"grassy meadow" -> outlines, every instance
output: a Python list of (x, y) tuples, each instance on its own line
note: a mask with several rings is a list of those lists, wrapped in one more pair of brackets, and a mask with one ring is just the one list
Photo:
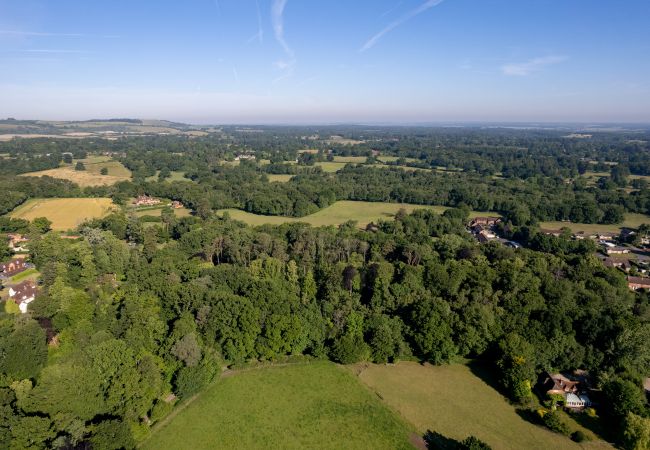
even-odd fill
[(588, 233), (608, 232), (619, 233), (622, 228), (635, 228), (644, 223), (650, 223), (650, 216), (632, 213), (626, 213), (624, 222), (620, 224), (603, 225), (599, 224), (585, 224), (560, 221), (541, 222), (539, 227), (546, 229), (561, 229), (562, 227), (566, 227), (570, 229), (575, 233), (583, 232)]
[[(484, 441), (496, 450), (545, 449), (566, 450), (585, 448), (613, 448), (602, 441), (591, 441), (582, 445), (575, 443), (568, 438), (531, 423), (522, 418), (511, 404), (466, 365), (458, 364), (442, 366), (423, 365), (413, 362), (402, 362), (392, 365), (359, 364), (348, 368), (387, 405), (399, 413), (404, 419), (413, 424), (419, 433), (423, 434), (430, 430), (452, 439), (461, 440), (472, 434)], [(572, 422), (572, 427), (591, 433)]]
[(340, 201), (313, 214), (301, 218), (259, 215), (235, 209), (220, 210), (219, 213), (228, 212), (233, 219), (240, 220), (254, 226), (266, 224), (276, 225), (285, 223), (298, 222), (308, 223), (313, 226), (323, 226), (338, 225), (351, 220), (357, 221), (360, 227), (365, 227), (368, 223), (380, 220), (390, 220), (402, 208), (410, 213), (416, 209), (430, 209), (440, 213), (447, 209), (446, 207), (392, 203), (352, 201)]
[[(192, 181), (187, 178), (184, 177), (185, 173), (186, 172), (180, 171), (172, 171), (170, 172), (171, 176), (164, 181), (166, 181), (170, 182), (179, 181)], [(158, 181), (158, 174), (159, 176), (160, 171), (156, 171), (156, 175), (152, 176), (146, 178), (145, 181), (150, 182), (154, 182)]]
[(52, 223), (52, 229), (62, 231), (75, 228), (85, 220), (102, 217), (109, 213), (114, 207), (110, 198), (51, 198), (49, 199), (30, 199), (9, 213), (10, 217), (26, 219), (30, 221), (38, 217), (47, 217)]
[[(74, 160), (72, 164), (68, 165), (64, 165), (58, 168), (22, 174), (21, 176), (49, 176), (54, 178), (70, 180), (82, 187), (94, 186), (111, 185), (123, 181), (130, 180), (132, 175), (130, 170), (129, 170), (119, 162), (105, 156), (94, 156), (80, 160)], [(86, 170), (77, 172), (74, 168), (77, 162), (82, 162)], [(100, 172), (104, 168), (108, 169), (108, 174), (102, 176)]]
[[(163, 207), (158, 208), (148, 208), (137, 210), (139, 209), (135, 209), (131, 212), (138, 217), (149, 216), (160, 217), (162, 213)], [(186, 217), (190, 216), (192, 211), (190, 209), (183, 207), (184, 208), (173, 209), (176, 217)]]
[(196, 450), (221, 448), (234, 450), (241, 449), (406, 449), (413, 448), (409, 443), (412, 429), (393, 412), (381, 404), (380, 400), (356, 380), (349, 371), (327, 362), (265, 368), (236, 372), (223, 378), (201, 394), (177, 414), (155, 427), (151, 437), (140, 446), (144, 449), (191, 449)]

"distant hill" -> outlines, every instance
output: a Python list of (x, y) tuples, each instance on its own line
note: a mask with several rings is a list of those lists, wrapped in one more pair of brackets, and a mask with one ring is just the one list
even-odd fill
[(113, 139), (123, 136), (170, 135), (186, 134), (192, 136), (199, 136), (205, 133), (198, 127), (182, 123), (160, 120), (149, 120), (126, 118), (95, 119), (79, 121), (54, 121), (32, 120), (17, 120), (13, 118), (0, 119), (0, 141), (6, 141), (15, 138), (78, 138), (99, 137)]

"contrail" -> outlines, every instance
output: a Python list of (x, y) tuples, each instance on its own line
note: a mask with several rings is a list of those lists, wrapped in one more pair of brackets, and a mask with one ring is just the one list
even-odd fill
[(399, 19), (391, 23), (378, 33), (373, 36), (360, 48), (359, 52), (364, 52), (372, 47), (385, 35), (408, 21), (418, 15), (443, 2), (445, 0), (428, 0), (416, 8), (410, 11)]

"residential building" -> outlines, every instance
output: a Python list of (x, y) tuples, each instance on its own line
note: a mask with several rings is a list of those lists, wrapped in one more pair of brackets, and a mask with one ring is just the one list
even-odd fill
[(629, 288), (634, 291), (639, 290), (646, 289), (650, 289), (650, 278), (628, 276), (627, 279)]
[(26, 270), (32, 266), (28, 263), (22, 258), (16, 258), (7, 263), (0, 264), (0, 278), (9, 278), (22, 272)]
[(34, 300), (37, 293), (38, 288), (33, 281), (25, 281), (9, 288), (9, 294), (10, 300), (14, 302), (18, 305), (20, 310), (23, 314), (27, 312), (28, 304)]

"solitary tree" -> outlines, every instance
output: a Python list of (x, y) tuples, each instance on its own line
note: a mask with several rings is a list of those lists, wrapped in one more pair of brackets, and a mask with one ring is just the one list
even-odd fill
[(84, 171), (85, 169), (85, 165), (81, 162), (80, 161), (76, 163), (75, 168), (76, 171)]
[(108, 175), (108, 168), (104, 167), (100, 170), (100, 174), (103, 175)]

